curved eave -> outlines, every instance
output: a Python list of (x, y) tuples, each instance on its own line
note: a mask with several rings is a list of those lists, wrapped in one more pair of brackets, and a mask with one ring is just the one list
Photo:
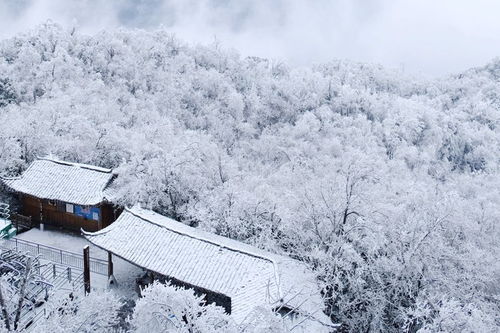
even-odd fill
[(97, 235), (105, 233), (109, 231), (104, 229), (96, 232), (90, 232), (86, 231), (81, 228), (81, 233), (84, 235), (85, 239), (95, 246), (104, 251), (109, 252), (121, 259), (133, 265), (144, 269), (150, 271), (159, 275), (168, 277), (186, 285), (193, 286), (197, 288), (205, 290), (212, 293), (217, 294), (223, 295), (229, 298), (232, 298), (232, 296), (223, 293), (219, 291), (211, 290), (201, 286), (191, 284), (191, 283), (181, 280), (175, 277), (170, 276), (145, 266), (146, 265), (139, 264), (133, 260), (127, 259), (120, 255), (114, 252), (109, 250), (98, 244), (92, 241), (93, 240), (87, 236)]

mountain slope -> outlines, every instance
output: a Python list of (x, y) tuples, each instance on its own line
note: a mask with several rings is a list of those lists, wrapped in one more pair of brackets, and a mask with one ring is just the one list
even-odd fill
[(0, 172), (11, 175), (21, 172), (35, 157), (53, 154), (63, 159), (118, 169), (120, 176), (115, 185), (116, 201), (124, 205), (138, 202), (188, 223), (277, 252), (287, 253), (310, 264), (325, 288), (325, 312), (354, 331), (437, 330), (493, 331), (498, 325), (498, 307), (499, 279), (500, 157), (500, 61), (454, 76), (431, 81), (413, 77), (374, 65), (337, 61), (308, 68), (292, 68), (280, 62), (240, 56), (217, 45), (190, 47), (164, 31), (150, 32), (125, 30), (88, 36), (50, 24), (0, 43)]

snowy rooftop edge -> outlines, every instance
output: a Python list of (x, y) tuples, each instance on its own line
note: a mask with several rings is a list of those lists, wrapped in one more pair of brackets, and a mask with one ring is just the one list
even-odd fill
[[(97, 246), (111, 252), (125, 260), (152, 271), (169, 276), (199, 287), (224, 294), (232, 298), (234, 302), (233, 306), (237, 306), (234, 315), (239, 319), (243, 320), (248, 311), (241, 307), (248, 304), (249, 308), (253, 301), (263, 305), (263, 298), (252, 300), (254, 288), (268, 289), (267, 282), (256, 280), (257, 285), (241, 280), (237, 283), (247, 284), (249, 293), (237, 293), (225, 292), (221, 289), (210, 287), (210, 281), (203, 280), (201, 284), (194, 283), (185, 277), (167, 273), (173, 266), (166, 266), (166, 271), (162, 270), (162, 265), (155, 261), (148, 260), (153, 256), (160, 255), (165, 249), (154, 252), (155, 244), (150, 249), (141, 241), (142, 245), (133, 252), (135, 245), (122, 238), (131, 231), (126, 231), (131, 225), (131, 217), (173, 233), (188, 238), (235, 253), (267, 262), (271, 269), (269, 277), (274, 281), (273, 285), (279, 297), (276, 301), (283, 305), (289, 306), (326, 325), (331, 325), (331, 321), (320, 311), (316, 312), (323, 307), (314, 275), (304, 263), (291, 258), (270, 253), (244, 243), (188, 226), (180, 222), (152, 211), (141, 208), (137, 206), (126, 208), (117, 221), (104, 229), (96, 232), (87, 232), (82, 229), (82, 233), (88, 241)], [(187, 256), (193, 255), (190, 251), (186, 251)], [(157, 234), (154, 230), (150, 229), (153, 234)], [(143, 234), (139, 239), (144, 239)], [(165, 243), (167, 249), (169, 243)]]
[(10, 177), (0, 176), (0, 180), (10, 191), (22, 193), (46, 200), (55, 200), (82, 205), (95, 205), (107, 200), (105, 199), (104, 191), (115, 176), (112, 169), (103, 168), (86, 164), (76, 163), (59, 160), (51, 157), (39, 158), (32, 162), (28, 167), (21, 175), (14, 177)]

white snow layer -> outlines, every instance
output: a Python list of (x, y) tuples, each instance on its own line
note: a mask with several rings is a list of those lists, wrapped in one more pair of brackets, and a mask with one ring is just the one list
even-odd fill
[(237, 322), (244, 322), (245, 318), (250, 315), (253, 309), (259, 306), (272, 306), (277, 307), (284, 305), (300, 313), (307, 314), (326, 324), (332, 324), (322, 311), (323, 304), (314, 275), (301, 263), (290, 258), (272, 254), (240, 242), (193, 228), (156, 213), (136, 207), (130, 209), (126, 209), (116, 221), (108, 227), (95, 233), (84, 233), (85, 237), (92, 243), (113, 253), (132, 263), (158, 273), (207, 290), (226, 295), (231, 298), (231, 314)]
[(16, 192), (19, 192), (43, 199), (56, 200), (82, 205), (96, 205), (100, 203), (105, 199), (103, 192), (114, 176), (111, 170), (82, 164), (72, 163), (49, 159), (40, 159), (33, 162), (28, 168), (20, 177), (12, 178), (3, 178), (2, 180), (7, 187)]

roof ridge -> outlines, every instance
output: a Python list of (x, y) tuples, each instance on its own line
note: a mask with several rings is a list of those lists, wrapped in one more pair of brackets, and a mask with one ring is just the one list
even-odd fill
[(38, 158), (37, 160), (43, 160), (51, 162), (62, 165), (69, 166), (79, 167), (80, 168), (103, 173), (112, 173), (113, 169), (96, 166), (82, 163), (65, 161), (54, 158), (46, 157), (42, 158)]
[[(238, 249), (233, 248), (229, 246), (218, 244), (217, 242), (207, 239), (203, 237), (191, 235), (185, 232), (184, 232), (170, 228), (169, 227), (154, 221), (152, 221), (143, 215), (138, 212), (132, 210), (135, 208), (125, 207), (125, 210), (129, 212), (133, 215), (141, 219), (159, 226), (169, 230), (176, 233), (183, 235), (208, 243), (224, 248), (237, 252), (238, 252), (259, 258), (274, 262), (274, 259), (265, 256), (261, 254), (253, 253), (249, 251)], [(196, 230), (204, 232), (203, 230), (191, 227), (184, 224), (182, 222), (176, 221), (170, 218), (157, 213), (152, 211), (149, 212), (159, 215), (161, 217), (170, 219), (175, 222), (181, 224), (186, 227)], [(214, 235), (234, 241), (233, 239), (215, 234)], [(247, 246), (252, 246), (245, 243), (241, 243)]]
[[(240, 249), (238, 249), (228, 246), (219, 244), (203, 237), (191, 235), (181, 231), (170, 228), (164, 225), (153, 221), (141, 215), (140, 213), (132, 211), (136, 207), (129, 208), (125, 206), (125, 210), (135, 216), (141, 219), (169, 230), (178, 234), (184, 235), (188, 237), (202, 241), (216, 246), (227, 249), (231, 251), (237, 252), (251, 256), (257, 258), (263, 259), (269, 261), (273, 266), (275, 278), (276, 285), (278, 290), (278, 295), (281, 300), (283, 298), (281, 287), (278, 264), (275, 259), (263, 255)], [(203, 230), (191, 227), (184, 224), (178, 221), (171, 219), (171, 220), (175, 222), (183, 225), (190, 228), (204, 232)], [(222, 236), (216, 234), (212, 234), (219, 237), (226, 238), (232, 241), (237, 241), (230, 238)], [(169, 218), (167, 217), (152, 211), (148, 211), (150, 212), (164, 218)], [(252, 247), (251, 245), (244, 243), (241, 244)], [(140, 211), (143, 208), (139, 207)], [(257, 248), (257, 250), (263, 251), (261, 250)]]

